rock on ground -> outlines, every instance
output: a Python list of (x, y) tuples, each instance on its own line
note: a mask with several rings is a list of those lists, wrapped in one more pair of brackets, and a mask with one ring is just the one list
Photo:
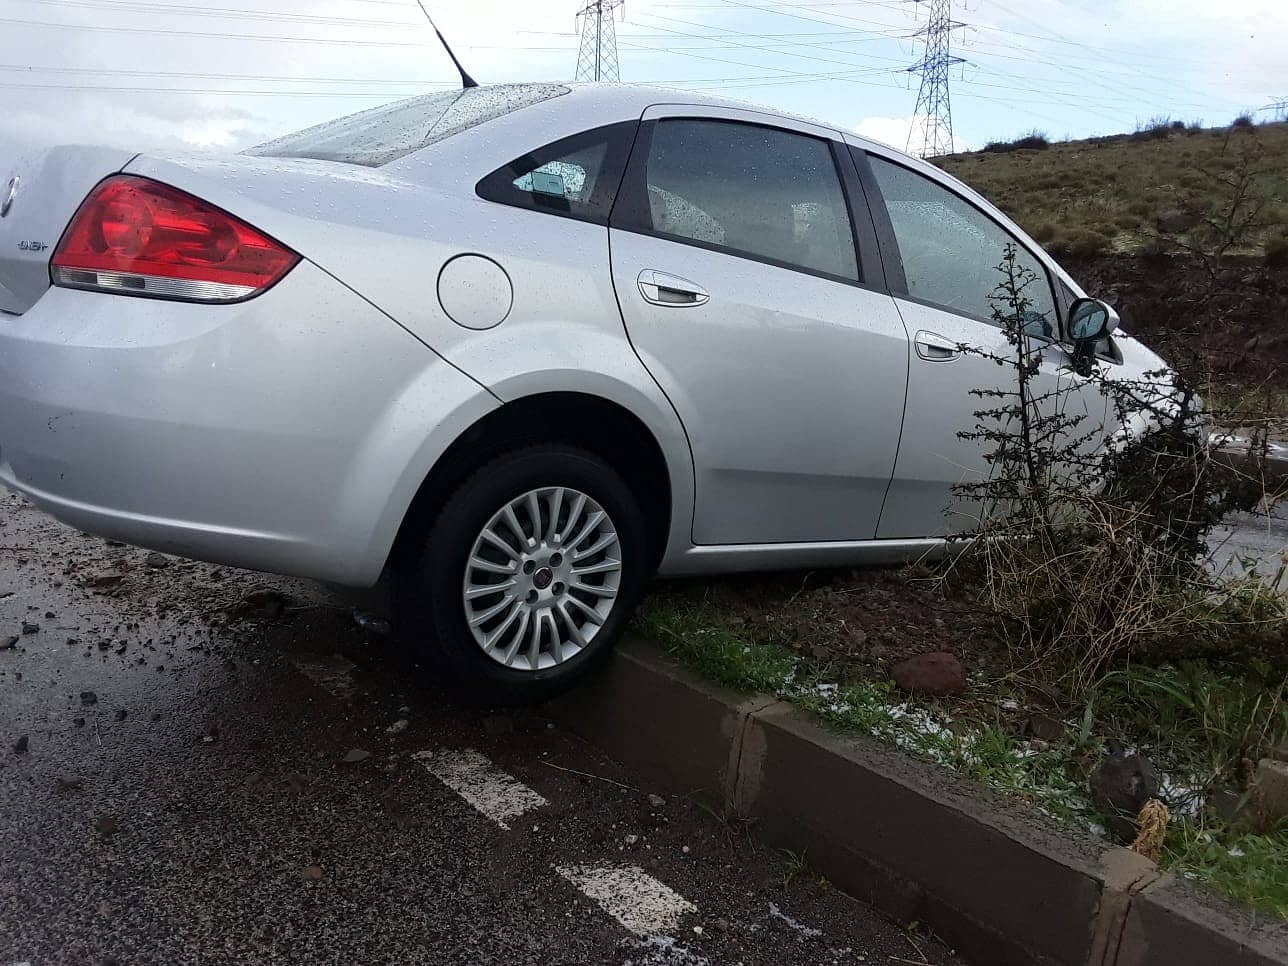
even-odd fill
[(1136, 836), (1136, 817), (1147, 802), (1158, 795), (1160, 784), (1160, 775), (1156, 767), (1145, 757), (1133, 754), (1123, 755), (1114, 754), (1107, 757), (1092, 773), (1089, 780), (1093, 803), (1106, 817), (1109, 829), (1117, 841), (1123, 844), (1129, 844)]
[(1288, 762), (1271, 759), (1263, 759), (1259, 762), (1254, 779), (1258, 811), (1264, 825), (1269, 826), (1288, 816)]
[(892, 671), (893, 680), (903, 690), (912, 694), (937, 695), (962, 694), (966, 689), (966, 675), (963, 667), (955, 656), (946, 652), (931, 652), (909, 658), (895, 665)]

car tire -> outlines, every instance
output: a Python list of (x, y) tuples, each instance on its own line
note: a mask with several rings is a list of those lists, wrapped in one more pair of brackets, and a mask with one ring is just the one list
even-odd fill
[(502, 704), (543, 701), (570, 686), (604, 658), (622, 632), (647, 577), (646, 524), (635, 495), (618, 473), (595, 453), (567, 444), (535, 444), (511, 451), (480, 466), (447, 499), (430, 526), (417, 558), (394, 576), (395, 619), (402, 637), (450, 676), (453, 683), (481, 702)]

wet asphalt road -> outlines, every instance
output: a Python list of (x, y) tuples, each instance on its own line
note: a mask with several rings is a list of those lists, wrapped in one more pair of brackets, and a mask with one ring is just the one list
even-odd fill
[[(68, 530), (0, 489), (0, 646), (17, 634), (16, 645), (0, 651), (0, 964), (435, 963), (645, 964), (958, 963), (932, 938), (896, 927), (750, 838), (747, 830), (680, 798), (655, 799), (629, 774), (535, 712), (498, 712), (458, 705), (392, 645), (353, 627), (346, 600), (316, 585), (157, 557)], [(236, 604), (258, 586), (283, 591), (290, 601), (282, 616), (238, 612)], [(644, 726), (666, 708), (623, 708)]]
[(1278, 577), (1278, 570), (1288, 564), (1288, 501), (1280, 501), (1266, 508), (1264, 512), (1235, 514), (1214, 531), (1209, 542), (1214, 563), (1220, 572), (1238, 576), (1252, 567), (1268, 582), (1279, 579), (1279, 587), (1288, 593), (1288, 577)]

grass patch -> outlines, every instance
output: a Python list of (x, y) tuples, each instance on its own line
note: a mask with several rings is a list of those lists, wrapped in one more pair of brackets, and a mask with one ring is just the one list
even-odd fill
[(663, 645), (665, 649), (711, 681), (736, 690), (778, 693), (794, 676), (797, 658), (787, 649), (776, 644), (749, 643), (714, 620), (703, 620), (695, 614), (691, 616), (684, 607), (651, 597), (638, 611), (635, 621), (641, 631)]
[(1101, 732), (1142, 748), (1167, 774), (1185, 777), (1182, 785), (1174, 789), (1168, 806), (1197, 814), (1202, 799), (1211, 791), (1238, 782), (1243, 761), (1255, 761), (1288, 736), (1288, 706), (1285, 702), (1284, 670), (1264, 661), (1252, 659), (1225, 667), (1197, 661), (1154, 667), (1143, 666), (1107, 674), (1091, 699)]
[(1175, 824), (1169, 829), (1162, 864), (1173, 873), (1200, 881), (1236, 900), (1288, 919), (1288, 822), (1261, 834), (1237, 831), (1222, 823), (1184, 822)]
[[(1031, 135), (1008, 142), (992, 142), (979, 152), (946, 156), (934, 162), (992, 200), (1036, 239), (1045, 224), (1058, 226), (1058, 235), (1038, 239), (1055, 251), (1078, 254), (1073, 248), (1134, 253), (1144, 251), (1152, 236), (1158, 217), (1178, 208), (1203, 211), (1219, 207), (1221, 186), (1199, 171), (1221, 171), (1246, 142), (1255, 142), (1264, 162), (1255, 187), (1270, 198), (1272, 206), (1288, 205), (1288, 122), (1255, 126), (1238, 119), (1232, 127), (1193, 131), (1167, 118), (1154, 118), (1133, 134), (1066, 142), (1030, 141)], [(1262, 256), (1267, 243), (1278, 235), (1272, 216), (1238, 254)], [(1105, 235), (1109, 244), (1089, 241), (1092, 235)]]
[(1010, 690), (982, 679), (972, 683), (973, 699), (951, 703), (915, 701), (898, 692), (890, 681), (855, 673), (842, 662), (821, 661), (799, 654), (783, 645), (764, 641), (764, 630), (730, 630), (730, 614), (722, 609), (663, 591), (646, 598), (636, 617), (637, 628), (707, 680), (741, 691), (769, 693), (809, 711), (844, 732), (872, 737), (926, 760), (953, 769), (1001, 791), (1012, 793), (1060, 818), (1096, 827), (1099, 819), (1079, 778), (1082, 769), (1069, 764), (1082, 756), (1086, 741), (1074, 732), (1066, 739), (1043, 748), (1024, 739), (1015, 724), (1020, 704), (1011, 698), (993, 698)]
[[(879, 661), (831, 650), (816, 658), (802, 639), (833, 639), (832, 612), (820, 610), (805, 579), (765, 580), (755, 586), (777, 592), (773, 622), (709, 591), (715, 585), (697, 581), (662, 584), (639, 607), (636, 628), (704, 678), (739, 691), (769, 693), (811, 712), (841, 732), (867, 736), (1004, 792), (1075, 828), (1104, 835), (1104, 822), (1092, 802), (1087, 781), (1109, 740), (1147, 754), (1166, 776), (1162, 796), (1172, 813), (1161, 862), (1168, 871), (1200, 881), (1234, 899), (1288, 919), (1288, 825), (1255, 830), (1228, 822), (1203, 802), (1210, 794), (1237, 789), (1244, 760), (1254, 760), (1288, 736), (1285, 672), (1282, 662), (1254, 659), (1135, 666), (1106, 675), (1080, 707), (1053, 707), (1044, 696), (1023, 690), (1004, 663), (983, 659), (971, 672), (968, 694), (948, 699), (915, 699), (896, 690)], [(874, 609), (888, 607), (892, 579), (876, 583), (851, 576), (824, 586), (828, 595), (875, 594)], [(1036, 714), (1059, 722), (1058, 733), (1043, 741), (1032, 736), (1027, 722)], [(867, 647), (878, 646), (882, 636), (869, 626)], [(915, 585), (918, 571), (898, 578)]]

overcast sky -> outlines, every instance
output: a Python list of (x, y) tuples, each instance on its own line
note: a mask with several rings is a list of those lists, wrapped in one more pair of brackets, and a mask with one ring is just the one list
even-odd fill
[[(86, 142), (128, 147), (234, 150), (307, 125), (409, 95), (456, 85), (456, 75), (412, 0), (0, 0), (0, 161), (16, 144)], [(954, 52), (967, 60), (950, 72), (957, 141), (969, 147), (1036, 128), (1056, 137), (1125, 131), (1158, 114), (1215, 125), (1288, 95), (1288, 1), (1277, 0), (954, 0)], [(716, 92), (821, 118), (904, 147), (919, 80), (905, 70), (921, 53), (913, 34), (926, 22), (926, 4), (911, 0), (628, 0), (618, 30), (622, 79)], [(571, 80), (577, 60), (576, 0), (425, 0), (471, 73), (480, 81)]]

